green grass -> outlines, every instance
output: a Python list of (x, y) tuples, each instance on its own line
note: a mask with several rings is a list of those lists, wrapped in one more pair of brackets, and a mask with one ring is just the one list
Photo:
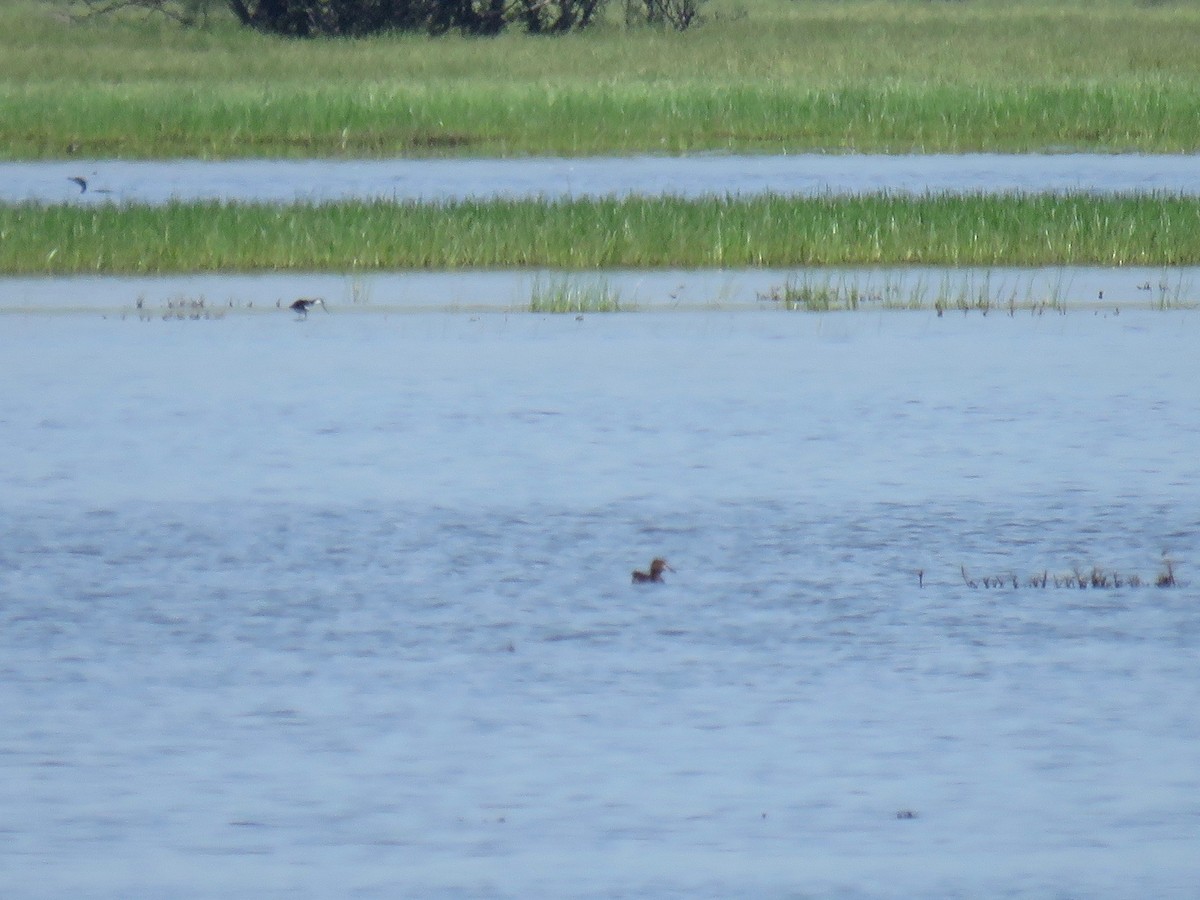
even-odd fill
[(573, 313), (630, 311), (629, 305), (621, 303), (620, 294), (604, 280), (582, 280), (576, 277), (560, 276), (545, 281), (539, 280), (533, 285), (529, 309), (535, 313)]
[(338, 85), (309, 87), (244, 86), (216, 91), (175, 86), (88, 86), (64, 95), (58, 86), (0, 87), (0, 152), (12, 159), (66, 156), (66, 149), (94, 158), (275, 156), (280, 157), (379, 157), (429, 155), (580, 155), (722, 151), (790, 153), (813, 150), (896, 152), (1036, 151), (1050, 149), (1182, 152), (1200, 148), (1200, 81), (1195, 85), (1170, 84), (1129, 86), (1097, 84), (994, 87), (987, 90), (957, 85), (850, 86), (834, 91), (784, 85), (580, 85), (549, 92), (540, 86), (443, 86), (435, 90), (390, 85), (369, 91)]
[(491, 155), (840, 150), (905, 152), (1066, 149), (1200, 151), (1200, 3), (1139, 4), (1131, 0), (976, 0), (958, 3), (911, 0), (712, 0), (707, 24), (682, 34), (608, 24), (584, 34), (544, 39), (511, 34), (494, 39), (397, 35), (361, 40), (287, 41), (239, 29), (221, 14), (206, 28), (185, 29), (154, 17), (128, 16), (69, 23), (60, 16), (61, 3), (15, 0), (0, 6), (0, 158), (55, 158), (74, 152), (91, 157)]
[(1082, 195), (964, 196), (763, 197), (689, 200), (667, 197), (593, 200), (507, 200), (424, 203), (357, 202), (279, 207), (267, 204), (176, 203), (162, 207), (17, 204), (0, 207), (0, 274), (132, 273), (297, 270), (367, 271), (374, 270), (538, 267), (564, 269), (911, 264), (965, 266), (1093, 264), (1175, 266), (1200, 264), (1200, 199), (1169, 196), (1095, 196)]

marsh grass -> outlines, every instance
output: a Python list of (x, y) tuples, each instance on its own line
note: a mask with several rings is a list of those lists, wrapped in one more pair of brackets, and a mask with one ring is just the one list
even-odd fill
[[(884, 278), (882, 282), (859, 275), (804, 272), (787, 280), (784, 284), (759, 295), (759, 300), (776, 304), (782, 309), (812, 312), (851, 311), (867, 308), (920, 310), (933, 309), (940, 316), (949, 311), (989, 313), (995, 309), (1013, 317), (1019, 311), (1041, 315), (1048, 311), (1065, 313), (1067, 291), (1061, 281), (1045, 289), (1034, 289), (1032, 278), (1022, 286), (1019, 279), (1010, 283), (994, 283), (992, 273), (984, 273), (982, 277), (965, 279), (946, 272), (935, 289), (922, 278), (913, 282), (898, 276)], [(1183, 296), (1184, 285), (1180, 278), (1176, 298)]]
[(974, 0), (970, 3), (920, 3), (903, 0), (712, 0), (708, 24), (683, 34), (605, 24), (589, 33), (550, 39), (508, 35), (492, 40), (394, 35), (362, 40), (286, 41), (237, 28), (225, 15), (214, 15), (208, 27), (187, 29), (145, 16), (107, 17), (71, 24), (60, 16), (61, 4), (15, 0), (0, 6), (0, 154), (7, 158), (61, 157), (72, 152), (88, 157), (494, 155), (836, 150), (908, 152), (1015, 151), (1074, 148), (1179, 152), (1200, 149), (1200, 6), (1186, 2), (1142, 8), (1124, 0)]
[[(164, 206), (0, 204), (0, 274), (132, 273), (292, 270), (354, 271), (481, 268), (544, 268), (568, 271), (626, 268), (744, 268), (900, 264), (954, 266), (1126, 265), (1183, 266), (1200, 264), (1200, 199), (1157, 195), (1103, 196), (1075, 195), (979, 195), (703, 198), (651, 197), (546, 200), (470, 200), (428, 203), (372, 201), (289, 205), (175, 202)], [(966, 295), (951, 302), (955, 307), (975, 302)]]
[(1158, 281), (1154, 304), (1160, 310), (1167, 310), (1180, 308), (1186, 305), (1183, 298), (1187, 287), (1182, 276), (1178, 276), (1172, 281), (1165, 275)]
[[(186, 320), (197, 321), (223, 318), (226, 310), (217, 305), (210, 304), (204, 296), (191, 296), (180, 294), (169, 298), (164, 308), (158, 312), (162, 320)], [(153, 313), (145, 307), (144, 300), (140, 297), (135, 305), (140, 319), (147, 320), (153, 318)]]
[(1055, 149), (1178, 152), (1200, 149), (1200, 79), (1196, 84), (1147, 86), (1085, 85), (980, 88), (952, 85), (847, 86), (834, 91), (771, 83), (726, 87), (693, 84), (526, 86), (445, 85), (432, 89), (393, 85), (364, 93), (349, 86), (247, 86), (208, 93), (175, 85), (80, 86), (65, 95), (61, 86), (19, 87), (0, 84), (0, 153), (9, 159), (63, 157), (70, 152), (92, 158), (243, 157), (328, 157), (584, 155), (648, 153), (853, 151), (858, 152), (1023, 152)]
[(532, 288), (529, 310), (534, 313), (592, 313), (630, 311), (631, 307), (621, 302), (620, 293), (604, 279), (584, 279), (564, 275), (536, 280)]
[(856, 310), (867, 303), (883, 305), (885, 295), (895, 300), (901, 290), (897, 285), (889, 283), (882, 290), (872, 291), (860, 287), (854, 279), (826, 274), (804, 273), (761, 295), (758, 299), (775, 303), (785, 310), (802, 310), (812, 312), (824, 312), (838, 310)]
[(960, 569), (964, 585), (971, 588), (1016, 590), (1022, 588), (1052, 588), (1082, 590), (1105, 590), (1143, 587), (1150, 584), (1160, 588), (1176, 587), (1179, 583), (1175, 577), (1174, 560), (1164, 559), (1163, 567), (1152, 580), (1144, 578), (1136, 573), (1125, 573), (1097, 566), (1088, 569), (1077, 565), (1066, 571), (1052, 572), (1046, 569), (1023, 578), (1011, 571), (1005, 573), (977, 576), (970, 574), (964, 565)]

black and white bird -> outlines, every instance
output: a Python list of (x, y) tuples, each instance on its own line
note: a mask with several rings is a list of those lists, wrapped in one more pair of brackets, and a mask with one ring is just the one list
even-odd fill
[(322, 298), (299, 298), (288, 307), (302, 317), (306, 318), (309, 310), (315, 306), (319, 306), (329, 312)]

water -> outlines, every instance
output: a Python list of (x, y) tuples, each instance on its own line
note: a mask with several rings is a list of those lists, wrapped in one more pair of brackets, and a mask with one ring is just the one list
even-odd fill
[[(218, 321), (105, 320), (93, 315), (6, 315), (0, 333), (0, 803), (0, 893), (19, 897), (772, 896), (899, 897), (1194, 896), (1200, 831), (1200, 614), (1193, 574), (1200, 529), (1200, 358), (1194, 353), (1200, 314), (1135, 310), (1036, 316), (872, 312), (815, 316), (707, 311), (574, 316), (420, 313), (386, 316), (229, 316)], [(959, 575), (1098, 567), (1153, 581), (1168, 550), (1181, 583), (1178, 588), (971, 590)], [(633, 588), (628, 572), (661, 553), (676, 567), (667, 584)]]
[[(121, 202), (159, 204), (175, 200), (259, 201), (281, 203), (348, 199), (445, 200), (472, 197), (585, 197), (670, 194), (691, 197), (708, 195), (905, 193), (1062, 192), (1200, 194), (1200, 166), (1195, 155), (1086, 154), (840, 155), (805, 154), (790, 156), (739, 156), (487, 159), (308, 160), (160, 161), (83, 160), (0, 163), (0, 202), (91, 203)], [(90, 186), (85, 194), (69, 178), (84, 177)]]
[(321, 297), (336, 314), (383, 314), (437, 311), (463, 312), (528, 310), (534, 296), (561, 285), (611, 294), (627, 309), (643, 311), (766, 310), (779, 307), (778, 297), (789, 287), (832, 291), (843, 304), (854, 296), (866, 307), (932, 308), (940, 301), (945, 307), (977, 306), (986, 301), (1002, 311), (1011, 306), (1024, 310), (1038, 304), (1113, 311), (1135, 307), (1179, 307), (1200, 304), (1200, 267), (1088, 267), (976, 268), (899, 267), (555, 272), (542, 270), (342, 273), (298, 273), (0, 278), (0, 314), (86, 312), (109, 316), (174, 317), (202, 301), (207, 315), (276, 313), (298, 297)]

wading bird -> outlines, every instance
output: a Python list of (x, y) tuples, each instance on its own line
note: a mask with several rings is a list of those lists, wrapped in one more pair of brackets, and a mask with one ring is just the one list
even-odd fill
[(315, 306), (321, 306), (327, 313), (328, 311), (322, 298), (300, 298), (292, 303), (289, 308), (299, 314), (302, 317), (306, 319), (309, 309)]
[(656, 558), (652, 560), (648, 573), (635, 570), (632, 574), (632, 583), (636, 584), (643, 583), (663, 583), (662, 574), (664, 570), (675, 571), (667, 562), (664, 558)]

